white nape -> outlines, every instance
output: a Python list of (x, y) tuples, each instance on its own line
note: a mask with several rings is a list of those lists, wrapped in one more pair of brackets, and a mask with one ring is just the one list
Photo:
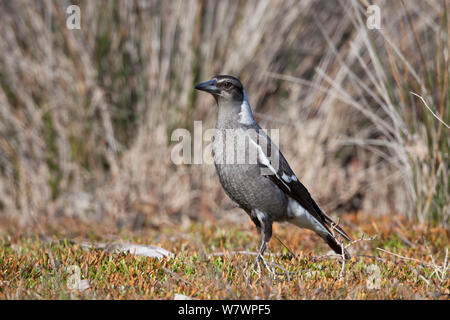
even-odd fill
[(244, 98), (243, 96), (243, 101), (241, 105), (241, 110), (239, 113), (240, 118), (240, 122), (241, 124), (250, 125), (255, 123), (255, 122), (250, 106), (247, 96), (246, 92), (247, 91), (243, 90)]
[(288, 210), (287, 208), (289, 218), (288, 222), (289, 222), (301, 228), (305, 228), (316, 232), (322, 235), (330, 234), (330, 232), (312, 215), (295, 200), (289, 197), (288, 200)]

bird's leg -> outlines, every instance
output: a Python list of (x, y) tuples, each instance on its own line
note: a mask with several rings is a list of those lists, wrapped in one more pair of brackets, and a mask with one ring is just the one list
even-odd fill
[(263, 266), (267, 268), (267, 266), (264, 261), (263, 255), (270, 239), (272, 234), (272, 222), (268, 217), (266, 214), (262, 214), (260, 213), (256, 215), (257, 217), (258, 225), (257, 223), (257, 228), (261, 235), (261, 243), (260, 247), (255, 263), (255, 268), (261, 263)]
[(261, 244), (256, 260), (254, 264), (255, 265), (255, 269), (258, 264), (259, 263), (264, 264), (262, 265), (266, 266), (263, 257), (263, 255), (267, 245), (267, 243), (264, 238), (263, 236), (262, 239)]
[(254, 269), (258, 268), (258, 274), (260, 271), (260, 264), (268, 270), (269, 274), (271, 274), (275, 279), (276, 274), (274, 270), (266, 263), (263, 255), (267, 245), (268, 241), (266, 241), (267, 238), (265, 234), (262, 238), (262, 240), (258, 255), (254, 264)]

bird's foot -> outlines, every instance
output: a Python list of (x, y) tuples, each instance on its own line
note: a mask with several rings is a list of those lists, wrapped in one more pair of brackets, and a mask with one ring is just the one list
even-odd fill
[(256, 259), (254, 263), (254, 268), (258, 273), (259, 275), (261, 272), (261, 264), (269, 273), (269, 274), (275, 278), (276, 274), (276, 273), (266, 262), (263, 256), (264, 255), (258, 254)]
[(258, 254), (254, 263), (254, 267), (255, 269), (260, 267), (260, 264), (267, 268), (267, 266), (263, 257), (261, 254)]

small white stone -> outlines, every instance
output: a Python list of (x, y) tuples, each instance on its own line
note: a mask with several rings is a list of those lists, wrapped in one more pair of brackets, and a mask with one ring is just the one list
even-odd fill
[(176, 300), (194, 300), (190, 297), (182, 294), (175, 294), (173, 299)]

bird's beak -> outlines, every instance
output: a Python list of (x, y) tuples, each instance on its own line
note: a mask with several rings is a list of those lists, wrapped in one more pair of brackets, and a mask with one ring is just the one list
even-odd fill
[(218, 95), (222, 92), (220, 90), (216, 85), (216, 80), (214, 79), (208, 81), (200, 83), (195, 86), (195, 89), (203, 91), (205, 91), (214, 95)]

